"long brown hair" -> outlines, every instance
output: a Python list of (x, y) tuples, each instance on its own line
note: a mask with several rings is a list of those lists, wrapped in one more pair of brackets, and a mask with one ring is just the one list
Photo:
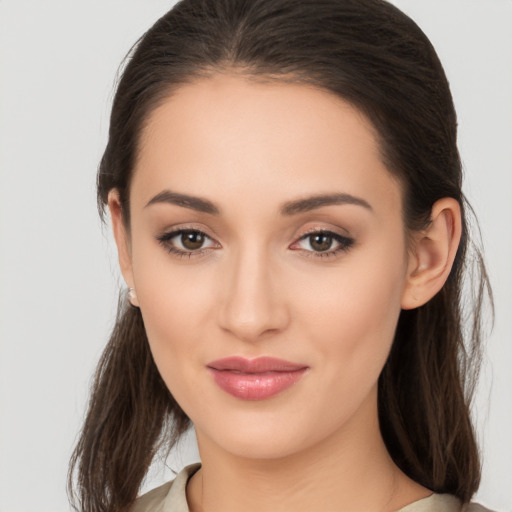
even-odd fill
[[(443, 289), (423, 307), (401, 312), (392, 349), (379, 380), (379, 419), (384, 440), (396, 464), (415, 481), (437, 492), (452, 493), (467, 502), (479, 486), (480, 464), (469, 409), (480, 360), (482, 300), (490, 290), (480, 252), (470, 242), (467, 218), (468, 206), (461, 190), (462, 170), (456, 143), (456, 117), (447, 79), (432, 45), (416, 24), (399, 10), (383, 0), (182, 0), (150, 28), (130, 51), (113, 102), (108, 143), (98, 170), (98, 205), (102, 216), (110, 189), (118, 188), (126, 228), (130, 228), (129, 188), (141, 130), (154, 109), (182, 84), (229, 69), (259, 79), (312, 84), (334, 93), (356, 106), (373, 124), (379, 136), (380, 150), (389, 171), (398, 178), (404, 189), (404, 224), (409, 231), (426, 227), (434, 201), (444, 197), (454, 197), (462, 206), (463, 234), (453, 268)], [(151, 355), (140, 311), (127, 305), (122, 292), (116, 324), (96, 372), (87, 417), (70, 465), (69, 488), (79, 509), (89, 512), (129, 510), (158, 448), (170, 448), (191, 423), (161, 380)], [(473, 301), (465, 311), (462, 291), (464, 275), (475, 275)]]

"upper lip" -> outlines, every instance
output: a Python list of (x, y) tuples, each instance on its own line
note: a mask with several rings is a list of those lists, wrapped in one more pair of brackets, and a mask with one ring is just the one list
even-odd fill
[(307, 365), (299, 364), (276, 358), (270, 357), (261, 357), (253, 359), (248, 359), (236, 356), (216, 360), (207, 364), (207, 367), (218, 370), (227, 370), (236, 371), (244, 373), (284, 372), (296, 371), (298, 370), (307, 368)]

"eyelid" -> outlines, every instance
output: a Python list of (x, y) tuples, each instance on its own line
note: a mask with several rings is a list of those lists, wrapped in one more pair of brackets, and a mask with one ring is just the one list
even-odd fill
[[(308, 235), (319, 233), (333, 234), (343, 238), (351, 238), (347, 231), (340, 228), (316, 226), (315, 226), (310, 228), (309, 228), (300, 235), (298, 239), (302, 239), (304, 237)], [(339, 231), (345, 231), (343, 233)]]

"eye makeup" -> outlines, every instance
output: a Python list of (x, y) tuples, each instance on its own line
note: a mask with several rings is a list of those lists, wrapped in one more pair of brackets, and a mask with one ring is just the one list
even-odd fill
[[(156, 237), (158, 242), (171, 254), (180, 258), (189, 257), (187, 258), (200, 257), (211, 251), (221, 247), (219, 243), (214, 240), (203, 231), (196, 228), (188, 227), (185, 227), (173, 230)], [(302, 235), (302, 236), (290, 246), (290, 250), (301, 251), (306, 257), (329, 258), (335, 257), (343, 252), (347, 252), (354, 244), (354, 239), (326, 229), (313, 229)]]
[[(313, 229), (300, 237), (299, 240), (290, 246), (293, 250), (300, 250), (304, 251), (304, 255), (308, 257), (327, 258), (338, 256), (341, 252), (347, 252), (354, 244), (355, 240), (351, 237), (345, 236), (330, 230), (322, 229)], [(292, 247), (297, 245), (302, 242), (306, 242), (312, 249), (296, 248)], [(315, 246), (319, 250), (315, 250)], [(336, 247), (333, 249), (333, 245)]]
[[(167, 232), (162, 235), (157, 237), (158, 242), (171, 254), (180, 258), (188, 257), (189, 258), (201, 256), (213, 249), (220, 248), (220, 244), (214, 242), (212, 238), (203, 231), (196, 228), (189, 228), (185, 227)], [(213, 243), (209, 246), (204, 247), (204, 243), (208, 240)]]

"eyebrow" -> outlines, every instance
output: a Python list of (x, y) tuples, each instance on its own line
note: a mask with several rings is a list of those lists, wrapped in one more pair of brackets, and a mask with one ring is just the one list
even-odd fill
[[(332, 193), (330, 194), (321, 194), (287, 202), (281, 207), (280, 211), (281, 215), (289, 216), (310, 211), (324, 206), (350, 204), (360, 206), (372, 211), (371, 205), (364, 199), (345, 193)], [(172, 204), (213, 215), (220, 215), (221, 209), (212, 202), (203, 198), (175, 192), (168, 190), (164, 190), (155, 196), (147, 203), (145, 207), (155, 204), (164, 203)]]
[(332, 194), (324, 194), (316, 195), (302, 199), (286, 202), (281, 209), (281, 214), (287, 216), (310, 211), (324, 206), (349, 204), (361, 206), (371, 211), (373, 210), (370, 204), (364, 199), (345, 193), (334, 193)]
[(164, 190), (155, 196), (147, 203), (145, 207), (155, 204), (164, 203), (174, 204), (183, 207), (214, 215), (220, 215), (220, 209), (211, 202), (211, 201), (197, 197), (179, 193), (168, 190)]

